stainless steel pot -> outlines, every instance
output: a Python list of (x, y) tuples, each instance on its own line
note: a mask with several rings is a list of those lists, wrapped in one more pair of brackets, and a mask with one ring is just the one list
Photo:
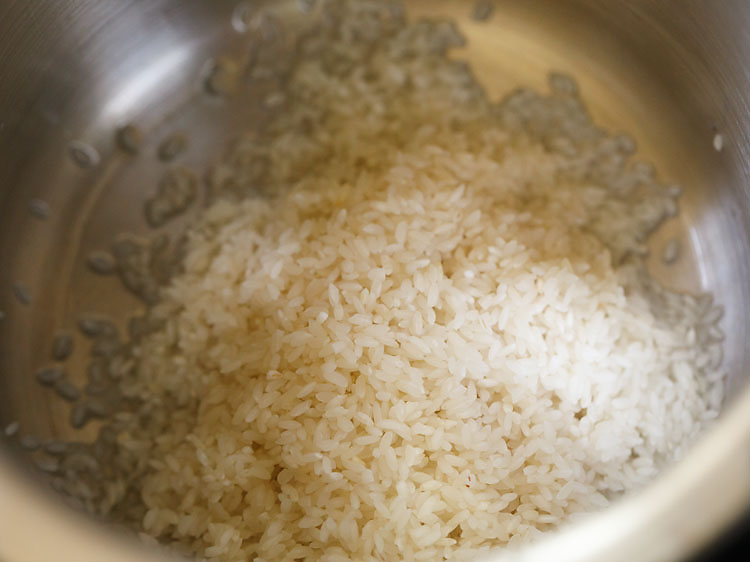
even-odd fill
[[(685, 187), (680, 217), (665, 224), (653, 237), (652, 273), (675, 289), (712, 291), (725, 307), (726, 367), (729, 373), (725, 414), (683, 462), (640, 494), (551, 537), (534, 548), (505, 557), (529, 560), (679, 560), (708, 544), (750, 507), (750, 354), (746, 343), (750, 326), (750, 93), (750, 4), (742, 0), (646, 0), (611, 2), (592, 0), (496, 0), (494, 16), (485, 22), (471, 17), (473, 3), (456, 0), (414, 0), (406, 3), (413, 15), (446, 15), (456, 18), (470, 40), (455, 56), (469, 59), (490, 93), (497, 96), (520, 83), (542, 89), (549, 68), (574, 73), (594, 116), (605, 127), (630, 132), (663, 177)], [(120, 317), (137, 305), (112, 280), (93, 277), (84, 264), (90, 252), (107, 246), (118, 231), (147, 231), (140, 205), (161, 172), (158, 144), (177, 130), (188, 135), (182, 160), (201, 168), (220, 155), (223, 141), (263, 117), (252, 103), (219, 102), (203, 93), (206, 65), (218, 56), (244, 54), (250, 34), (235, 0), (124, 0), (5, 0), (0, 5), (0, 309), (0, 429), (17, 420), (20, 435), (44, 438), (91, 437), (69, 427), (70, 406), (34, 381), (34, 372), (48, 363), (50, 343), (59, 329), (71, 329), (79, 313), (94, 310)], [(64, 507), (33, 473), (28, 457), (7, 443), (0, 447), (0, 559), (10, 562), (158, 559), (157, 555), (99, 529), (96, 524)], [(127, 123), (136, 123), (145, 136), (138, 157), (116, 149), (115, 131)], [(681, 258), (668, 267), (658, 257), (665, 242), (676, 237), (682, 241)], [(73, 381), (83, 372), (86, 352), (79, 347), (66, 367)]]

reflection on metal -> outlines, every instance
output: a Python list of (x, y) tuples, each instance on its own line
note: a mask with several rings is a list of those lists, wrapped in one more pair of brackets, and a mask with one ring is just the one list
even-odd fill
[(178, 45), (164, 53), (159, 53), (155, 60), (143, 59), (143, 70), (127, 81), (119, 92), (104, 104), (101, 118), (108, 122), (115, 121), (131, 114), (138, 109), (139, 105), (143, 102), (144, 97), (151, 95), (160, 88), (161, 84), (180, 72), (181, 68), (190, 58), (192, 51), (189, 44), (185, 45)]

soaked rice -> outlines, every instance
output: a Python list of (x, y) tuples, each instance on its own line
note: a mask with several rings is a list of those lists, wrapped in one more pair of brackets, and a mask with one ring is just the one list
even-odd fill
[(721, 400), (720, 343), (703, 320), (709, 310), (696, 298), (669, 292), (647, 277), (642, 260), (646, 238), (662, 219), (676, 213), (676, 193), (658, 184), (650, 167), (630, 161), (634, 146), (629, 137), (608, 135), (591, 123), (572, 79), (553, 74), (548, 95), (520, 89), (496, 104), (488, 100), (465, 65), (445, 58), (445, 50), (463, 41), (448, 22), (406, 24), (382, 2), (359, 2), (324, 41), (301, 43), (300, 61), (290, 73), (287, 108), (262, 136), (248, 135), (212, 174), (214, 201), (189, 229), (183, 265), (148, 314), (153, 328), (137, 339), (119, 377), (120, 392), (138, 409), (119, 414), (110, 479), (96, 509), (132, 524), (147, 534), (211, 560), (438, 560), (475, 555), (488, 549), (529, 540), (577, 513), (601, 509), (624, 492), (641, 486), (681, 453), (717, 411)]

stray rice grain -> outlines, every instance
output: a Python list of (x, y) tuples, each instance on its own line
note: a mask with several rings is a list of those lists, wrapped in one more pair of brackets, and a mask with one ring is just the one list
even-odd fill
[(49, 218), (51, 214), (51, 209), (48, 203), (41, 199), (35, 198), (30, 201), (28, 208), (30, 214), (35, 218), (41, 220), (45, 220)]
[(19, 282), (15, 282), (12, 287), (13, 293), (16, 298), (18, 302), (25, 306), (29, 306), (32, 301), (31, 295), (28, 289), (24, 285)]
[(74, 348), (74, 343), (72, 335), (66, 332), (59, 332), (55, 337), (52, 344), (51, 358), (55, 361), (65, 361), (72, 355)]

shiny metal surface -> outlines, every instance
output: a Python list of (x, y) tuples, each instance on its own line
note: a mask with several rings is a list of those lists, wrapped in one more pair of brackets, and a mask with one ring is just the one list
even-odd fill
[[(666, 223), (652, 238), (651, 272), (675, 289), (712, 291), (727, 310), (722, 324), (727, 336), (725, 365), (730, 375), (727, 413), (686, 460), (643, 493), (521, 555), (524, 560), (679, 560), (711, 540), (744, 509), (750, 509), (750, 352), (747, 347), (750, 312), (750, 90), (750, 4), (741, 0), (641, 0), (615, 3), (592, 0), (497, 0), (490, 21), (472, 20), (472, 2), (460, 0), (412, 0), (407, 3), (412, 15), (456, 17), (470, 42), (454, 56), (470, 60), (480, 80), (494, 97), (520, 85), (542, 88), (550, 68), (574, 73), (597, 121), (608, 129), (626, 131), (636, 138), (641, 156), (653, 162), (663, 178), (684, 187), (680, 216)], [(202, 169), (221, 155), (226, 140), (264, 118), (254, 99), (220, 102), (202, 93), (202, 74), (212, 57), (247, 55), (250, 33), (240, 33), (231, 25), (236, 0), (74, 0), (0, 0), (0, 229), (0, 415), (0, 430), (18, 419), (22, 433), (43, 438), (78, 437), (69, 427), (70, 406), (36, 383), (33, 372), (49, 363), (49, 347), (58, 329), (73, 331), (78, 314), (92, 311), (123, 317), (138, 304), (123, 292), (115, 279), (93, 276), (84, 265), (89, 251), (107, 248), (120, 231), (149, 233), (140, 207), (166, 165), (157, 158), (158, 145), (172, 132), (184, 131), (189, 145), (178, 161)], [(0, 442), (0, 560), (11, 561), (134, 559), (133, 546), (99, 533), (93, 524), (68, 512), (31, 477), (21, 454)], [(115, 149), (115, 130), (133, 122), (143, 131), (144, 141), (137, 157)], [(71, 160), (70, 148), (77, 141), (95, 148), (99, 165), (85, 168)], [(659, 258), (664, 244), (677, 236), (684, 247), (678, 263), (666, 267)], [(68, 368), (72, 380), (82, 380), (87, 350), (80, 340)], [(35, 197), (49, 203), (50, 217), (41, 221), (27, 211)], [(13, 284), (27, 288), (31, 301), (27, 306), (14, 297)], [(714, 149), (716, 134), (724, 140), (721, 152)]]

